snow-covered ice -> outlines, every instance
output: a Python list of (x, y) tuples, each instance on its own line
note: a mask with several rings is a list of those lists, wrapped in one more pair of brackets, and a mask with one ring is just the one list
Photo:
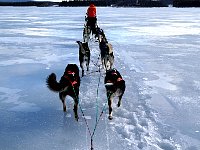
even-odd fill
[[(98, 44), (93, 41), (89, 43), (92, 54), (91, 58), (90, 73), (81, 79), (80, 94), (80, 104), (85, 116), (83, 117), (79, 107), (79, 122), (75, 122), (73, 111), (73, 99), (67, 96), (67, 113), (62, 113), (62, 105), (57, 94), (47, 89), (45, 81), (47, 76), (53, 72), (60, 78), (67, 64), (72, 63), (79, 64), (77, 39), (81, 41), (86, 7), (50, 7), (46, 8), (32, 7), (1, 7), (0, 28), (0, 128), (0, 150), (39, 150), (43, 149), (68, 150), (85, 150), (90, 149), (90, 136), (85, 121), (86, 120), (92, 133), (95, 126), (96, 118), (105, 107), (103, 115), (100, 119), (93, 138), (94, 149), (105, 150), (200, 150), (200, 61), (200, 10), (195, 8), (121, 8), (103, 7), (97, 8), (98, 18), (98, 24), (104, 31), (109, 41), (113, 46), (115, 58), (114, 67), (118, 69), (126, 82), (126, 90), (122, 100), (122, 105), (119, 109), (115, 100), (113, 106), (113, 120), (108, 120), (107, 102), (104, 84), (104, 72), (98, 73), (98, 69), (94, 64), (97, 60), (99, 53)], [(99, 78), (100, 82), (98, 96), (97, 91)]]

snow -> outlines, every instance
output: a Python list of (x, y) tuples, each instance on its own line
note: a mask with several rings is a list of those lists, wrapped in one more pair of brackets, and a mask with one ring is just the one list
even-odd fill
[[(104, 110), (96, 129), (93, 139), (93, 149), (104, 150), (200, 150), (200, 81), (199, 77), (200, 71), (199, 59), (200, 55), (199, 45), (200, 39), (200, 10), (193, 8), (121, 8), (102, 7), (97, 8), (99, 26), (103, 29), (109, 41), (113, 46), (115, 59), (114, 66), (121, 74), (126, 82), (126, 90), (122, 100), (122, 105), (118, 108), (116, 98), (113, 103), (113, 120), (108, 120), (108, 111), (105, 87), (103, 83), (105, 75), (103, 69), (99, 75), (96, 64), (99, 53), (98, 43), (91, 40), (89, 44), (92, 53), (91, 58), (90, 70), (86, 76), (81, 79), (80, 94), (79, 121), (75, 122), (73, 111), (73, 99), (67, 96), (67, 112), (63, 113), (62, 106), (57, 93), (51, 92), (46, 86), (45, 80), (48, 75), (54, 71), (59, 79), (68, 63), (75, 63), (79, 66), (77, 40), (82, 41), (82, 32), (86, 7), (50, 7), (46, 8), (30, 7), (1, 7), (0, 28), (0, 100), (0, 150), (35, 150), (46, 149), (65, 150), (83, 150), (90, 149), (90, 136), (85, 121), (87, 121), (90, 131), (93, 132), (97, 117)], [(98, 92), (97, 91), (99, 78), (100, 82)], [(82, 116), (81, 107), (85, 117)]]

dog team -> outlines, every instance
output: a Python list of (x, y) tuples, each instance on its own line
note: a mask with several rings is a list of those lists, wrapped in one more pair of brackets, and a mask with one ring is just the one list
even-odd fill
[[(121, 100), (125, 90), (125, 82), (119, 72), (114, 68), (112, 68), (114, 61), (114, 57), (112, 45), (109, 43), (105, 35), (104, 31), (95, 24), (95, 28), (93, 28), (89, 25), (88, 24), (88, 19), (85, 25), (84, 24), (83, 35), (83, 42), (79, 41), (77, 41), (77, 42), (79, 46), (79, 61), (82, 72), (82, 78), (85, 74), (84, 65), (86, 66), (87, 71), (89, 71), (90, 58), (91, 54), (90, 49), (88, 43), (90, 40), (90, 36), (94, 36), (96, 40), (98, 40), (100, 52), (102, 68), (104, 69), (106, 73), (104, 81), (104, 85), (105, 85), (108, 103), (109, 110), (109, 114), (108, 118), (112, 121), (112, 102), (114, 98), (114, 97), (118, 97), (118, 101), (117, 105), (119, 108), (121, 104)], [(78, 113), (79, 93), (79, 89), (81, 82), (79, 74), (79, 69), (77, 65), (75, 64), (68, 64), (65, 69), (64, 73), (59, 82), (57, 81), (55, 73), (52, 73), (47, 77), (46, 82), (48, 88), (52, 91), (57, 92), (59, 93), (59, 97), (62, 102), (63, 106), (63, 110), (65, 113), (66, 109), (66, 105), (65, 100), (67, 95), (73, 98), (74, 102), (74, 116), (77, 121), (79, 120)]]

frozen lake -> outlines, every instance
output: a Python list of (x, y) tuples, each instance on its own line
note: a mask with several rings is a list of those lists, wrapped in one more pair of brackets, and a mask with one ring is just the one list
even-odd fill
[[(97, 127), (94, 138), (94, 149), (105, 150), (200, 150), (200, 39), (200, 9), (196, 8), (121, 8), (101, 7), (97, 9), (98, 19), (98, 25), (104, 30), (109, 42), (113, 45), (115, 58), (114, 67), (118, 69), (126, 82), (126, 90), (122, 102), (120, 109), (115, 106), (116, 100), (113, 106), (113, 121), (108, 120), (108, 114), (107, 107)], [(0, 150), (38, 150), (42, 149), (63, 150), (83, 150), (90, 149), (90, 138), (86, 125), (79, 109), (79, 122), (74, 121), (73, 110), (73, 100), (67, 96), (67, 112), (63, 114), (62, 105), (57, 94), (48, 90), (45, 82), (47, 76), (54, 71), (59, 79), (64, 72), (65, 66), (69, 63), (75, 63), (79, 66), (77, 40), (82, 41), (82, 31), (87, 7), (51, 7), (47, 8), (29, 7), (0, 7), (0, 99)], [(97, 72), (89, 74), (81, 79), (80, 94), (80, 104), (86, 116), (90, 129), (94, 130), (95, 120), (107, 101), (104, 84), (104, 74), (101, 78)], [(90, 41), (91, 58), (95, 63), (99, 54), (98, 42)], [(97, 71), (96, 67), (91, 61), (90, 72)], [(99, 77), (100, 78), (99, 94), (97, 98), (97, 88)]]

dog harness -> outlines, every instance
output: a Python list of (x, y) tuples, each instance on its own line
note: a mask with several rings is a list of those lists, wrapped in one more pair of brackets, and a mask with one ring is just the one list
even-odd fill
[[(75, 80), (74, 79), (73, 83), (67, 75), (63, 76), (68, 80), (69, 80), (72, 85), (73, 86), (77, 84), (77, 81)], [(67, 71), (68, 76), (69, 75), (73, 75), (74, 77), (75, 73), (76, 72), (68, 71)]]
[[(117, 82), (124, 80), (120, 77), (118, 77), (117, 80)], [(111, 74), (114, 75), (118, 76), (117, 72), (116, 71)]]
[[(114, 83), (122, 81), (124, 80), (120, 77), (118, 77), (116, 81), (116, 82), (113, 83), (111, 80), (108, 80), (106, 84), (109, 83), (111, 83), (116, 84)], [(111, 73), (113, 74), (111, 75), (114, 75), (118, 76), (117, 72), (116, 71)]]
[(120, 76), (117, 80), (117, 82), (119, 82), (123, 80)]

